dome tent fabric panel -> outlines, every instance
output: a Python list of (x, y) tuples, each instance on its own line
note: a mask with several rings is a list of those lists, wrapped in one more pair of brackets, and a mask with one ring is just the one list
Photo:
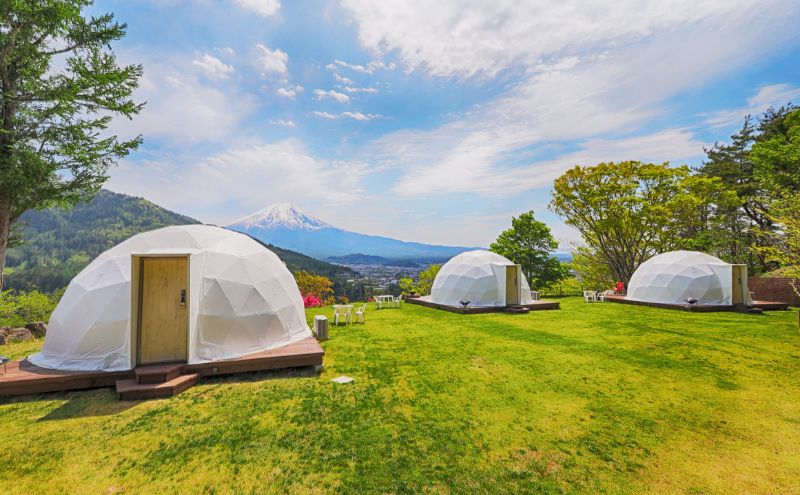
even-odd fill
[(688, 298), (697, 299), (698, 304), (711, 305), (732, 305), (732, 266), (713, 256), (695, 251), (674, 251), (657, 255), (641, 264), (632, 277), (628, 285), (627, 299), (645, 302), (672, 304), (684, 304)]
[[(496, 253), (483, 250), (477, 250), (459, 254), (447, 262), (440, 270), (433, 284), (431, 292), (431, 302), (452, 306), (460, 306), (460, 300), (470, 300), (470, 306), (483, 307), (497, 307), (506, 305), (506, 267), (515, 265), (510, 260)], [(529, 285), (523, 274), (520, 274), (520, 303), (525, 304), (532, 304)]]
[(52, 316), (42, 351), (29, 357), (34, 365), (49, 368), (82, 371), (119, 371), (132, 369), (133, 334), (131, 326), (131, 286), (131, 265), (133, 256), (189, 255), (189, 294), (188, 363), (193, 364), (232, 358), (284, 345), (311, 336), (299, 291), (292, 275), (278, 257), (261, 244), (246, 235), (211, 226), (191, 225), (165, 228), (137, 235), (102, 254), (73, 279)]

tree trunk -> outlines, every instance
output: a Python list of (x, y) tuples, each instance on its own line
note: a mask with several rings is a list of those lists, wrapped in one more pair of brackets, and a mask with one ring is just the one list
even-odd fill
[(10, 235), (11, 225), (12, 204), (11, 199), (7, 194), (0, 194), (0, 290), (2, 290), (4, 285), (4, 272), (6, 257), (6, 252)]

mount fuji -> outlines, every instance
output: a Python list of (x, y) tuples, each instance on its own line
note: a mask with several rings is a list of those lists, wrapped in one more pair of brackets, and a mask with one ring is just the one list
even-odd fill
[(432, 245), (413, 242), (407, 242), (385, 237), (362, 234), (338, 228), (302, 211), (291, 203), (277, 203), (228, 224), (229, 229), (245, 233), (262, 241), (286, 249), (294, 250), (318, 259), (355, 254), (378, 256), (393, 259), (436, 259), (449, 258), (458, 254), (475, 248)]

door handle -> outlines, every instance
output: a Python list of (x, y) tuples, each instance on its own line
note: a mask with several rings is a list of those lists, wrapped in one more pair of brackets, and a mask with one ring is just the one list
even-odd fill
[(186, 290), (184, 289), (183, 288), (180, 292), (180, 304), (181, 306), (185, 306), (186, 304)]

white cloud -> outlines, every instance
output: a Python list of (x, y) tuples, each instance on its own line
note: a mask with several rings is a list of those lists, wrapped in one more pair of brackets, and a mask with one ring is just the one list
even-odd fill
[[(154, 160), (136, 162), (126, 161), (112, 173), (109, 189), (144, 196), (160, 205), (195, 217), (201, 220), (223, 224), (273, 202), (289, 201), (307, 205), (315, 204), (332, 205), (346, 204), (356, 200), (364, 193), (360, 182), (366, 170), (363, 166), (325, 161), (314, 158), (298, 140), (290, 139), (268, 144), (258, 143), (238, 147), (206, 158), (191, 156), (175, 158), (165, 157)], [(338, 187), (329, 187), (334, 181)]]
[(610, 2), (598, 2), (594, 0), (565, 0), (556, 4), (546, 0), (521, 2), (517, 0), (499, 0), (488, 3), (476, 1), (443, 0), (433, 3), (422, 0), (398, 2), (376, 2), (368, 0), (343, 0), (343, 5), (358, 25), (360, 43), (378, 54), (396, 52), (409, 69), (423, 68), (434, 75), (468, 77), (478, 74), (490, 77), (516, 63), (532, 66), (544, 59), (562, 56), (566, 53), (580, 53), (586, 49), (610, 48), (652, 36), (655, 32), (698, 22), (712, 17), (740, 12), (760, 3), (756, 0), (712, 0), (701, 2), (694, 0), (621, 0)]
[(378, 114), (364, 114), (360, 112), (343, 112), (340, 114), (342, 118), (347, 118), (352, 119), (358, 121), (368, 121), (379, 118), (383, 118), (383, 116)]
[(156, 61), (145, 54), (134, 52), (122, 52), (120, 56), (122, 62), (132, 60), (144, 65), (144, 74), (134, 95), (137, 101), (146, 101), (146, 105), (140, 114), (132, 119), (114, 119), (110, 131), (125, 136), (143, 134), (146, 141), (156, 139), (165, 140), (178, 149), (202, 142), (224, 141), (238, 133), (240, 122), (249, 117), (259, 106), (251, 95), (226, 83), (226, 88), (211, 87), (194, 75), (192, 60), (179, 56), (160, 55)]
[(346, 92), (351, 93), (366, 93), (377, 94), (378, 92), (377, 88), (371, 87), (360, 87), (342, 86), (339, 88)]
[(800, 87), (795, 86), (788, 84), (775, 84), (760, 87), (754, 95), (748, 99), (746, 105), (739, 108), (714, 112), (708, 115), (705, 122), (714, 127), (718, 127), (739, 126), (743, 123), (745, 116), (749, 114), (755, 116), (764, 112), (770, 107), (779, 107), (790, 102), (797, 102), (800, 98)]
[(297, 126), (295, 122), (291, 120), (271, 120), (270, 123), (274, 125), (278, 125), (280, 126), (292, 128), (296, 128)]
[(200, 68), (203, 73), (208, 77), (212, 79), (226, 79), (234, 70), (233, 66), (224, 63), (219, 59), (207, 53), (205, 53), (194, 59), (192, 64)]
[(352, 84), (353, 82), (354, 81), (349, 78), (345, 77), (335, 72), (333, 74), (334, 79), (338, 82), (344, 84)]
[(258, 68), (261, 70), (262, 75), (266, 75), (270, 73), (286, 74), (288, 70), (287, 68), (288, 54), (278, 49), (273, 50), (261, 43), (256, 43), (257, 61)]
[[(594, 53), (583, 52), (579, 57), (564, 53), (574, 45), (568, 39), (548, 63), (530, 59), (519, 81), (494, 100), (482, 103), (450, 122), (432, 130), (402, 130), (378, 138), (361, 152), (374, 163), (396, 166), (402, 174), (393, 191), (403, 195), (437, 195), (444, 191), (491, 194), (502, 186), (518, 192), (544, 186), (571, 164), (568, 160), (537, 160), (534, 155), (565, 142), (581, 142), (586, 148), (580, 157), (567, 155), (567, 159), (608, 160), (595, 140), (602, 136), (616, 136), (612, 141), (642, 139), (641, 134), (658, 135), (645, 127), (656, 116), (663, 115), (663, 102), (683, 91), (692, 89), (749, 64), (797, 35), (794, 29), (800, 10), (790, 16), (783, 1), (755, 6), (748, 2), (713, 4), (720, 13), (708, 13), (712, 2), (698, 10), (707, 13), (697, 19), (695, 10), (685, 14), (685, 26), (673, 25), (679, 14), (668, 14), (661, 25), (653, 20), (661, 10), (660, 3), (640, 12), (648, 29), (639, 28), (644, 38), (630, 45), (614, 35)], [(523, 41), (537, 39), (536, 31), (499, 14), (501, 20), (491, 25), (464, 22), (462, 30), (429, 33), (426, 39), (431, 44), (405, 61), (413, 67), (423, 67), (436, 75), (452, 76), (494, 73), (508, 61), (526, 62), (515, 54), (518, 46), (533, 46)], [(491, 42), (475, 44), (489, 28), (502, 32), (516, 25), (521, 31), (505, 45), (496, 65), (482, 65), (481, 58), (500, 49)], [(633, 159), (658, 156), (662, 159), (682, 159), (681, 145), (697, 148), (701, 145), (683, 131), (672, 155), (647, 154), (644, 148), (619, 147)], [(454, 59), (417, 61), (413, 58), (435, 48), (452, 50)], [(437, 19), (436, 13), (405, 14), (397, 16), (399, 25), (425, 24), (429, 15)], [(557, 27), (565, 33), (596, 29), (605, 34), (606, 27), (586, 27), (577, 20)], [(418, 41), (406, 33), (406, 43), (382, 45), (404, 52), (409, 47), (416, 47)], [(378, 24), (384, 30), (380, 40), (395, 39), (396, 24)], [(506, 34), (485, 33), (485, 39), (502, 43)], [(462, 50), (476, 49), (475, 60), (456, 56)], [(399, 4), (380, 3), (366, 10), (394, 9)], [(375, 35), (375, 25), (360, 25), (363, 39), (365, 30)], [(661, 147), (664, 141), (643, 141), (650, 146)], [(464, 47), (453, 46), (453, 39), (463, 41)], [(458, 11), (452, 3), (442, 2), (436, 8), (448, 5)], [(608, 153), (620, 160), (624, 155)], [(460, 16), (459, 11), (444, 17)]]
[(298, 85), (293, 86), (289, 86), (280, 88), (275, 91), (280, 96), (282, 96), (291, 99), (295, 99), (297, 95), (305, 89), (303, 87)]
[(317, 100), (329, 99), (333, 99), (341, 103), (347, 103), (350, 101), (350, 97), (348, 95), (338, 92), (334, 90), (324, 90), (318, 89), (314, 91)]
[(337, 116), (323, 111), (313, 111), (312, 113), (314, 116), (330, 120), (337, 120), (338, 118)]
[(234, 0), (234, 2), (243, 8), (251, 11), (263, 17), (269, 17), (277, 13), (281, 5), (279, 0)]
[(592, 165), (602, 162), (621, 161), (630, 159), (658, 163), (669, 161), (677, 162), (703, 156), (703, 147), (709, 144), (697, 140), (688, 129), (669, 129), (652, 134), (616, 139), (593, 138), (582, 142), (578, 151), (571, 152), (550, 160), (535, 161), (523, 167), (493, 167), (490, 161), (477, 161), (473, 158), (465, 160), (461, 153), (469, 154), (475, 151), (467, 145), (439, 166), (432, 168), (421, 168), (404, 177), (395, 185), (394, 190), (401, 195), (412, 196), (453, 192), (472, 192), (491, 196), (513, 194), (546, 186), (568, 169), (576, 165)]
[(344, 68), (358, 73), (367, 74), (372, 74), (378, 70), (393, 70), (397, 67), (395, 63), (386, 64), (380, 61), (374, 61), (370, 62), (366, 65), (354, 64), (344, 61), (336, 59), (334, 62), (327, 64), (326, 68), (331, 71), (335, 71), (340, 68)]
[(330, 120), (349, 119), (366, 122), (371, 120), (385, 118), (383, 115), (377, 114), (366, 114), (359, 112), (343, 112), (337, 115), (322, 111), (313, 111), (312, 113), (314, 116)]
[(229, 57), (235, 56), (236, 52), (233, 48), (229, 47), (216, 47), (215, 51)]

